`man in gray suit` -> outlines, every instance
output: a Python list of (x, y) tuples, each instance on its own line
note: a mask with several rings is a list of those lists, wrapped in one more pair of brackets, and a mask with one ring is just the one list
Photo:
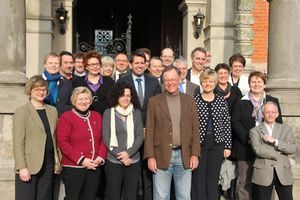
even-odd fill
[(202, 90), (198, 87), (202, 87), (193, 83), (186, 79), (188, 69), (187, 66), (187, 62), (184, 58), (180, 57), (174, 61), (173, 66), (177, 68), (180, 71), (181, 75), (181, 80), (179, 88), (180, 92), (181, 92), (193, 97), (195, 95), (196, 89), (199, 88), (197, 91)]
[(293, 179), (290, 161), (288, 155), (295, 153), (297, 149), (297, 146), (291, 128), (285, 125), (275, 122), (275, 119), (279, 116), (277, 104), (268, 100), (263, 107), (263, 111), (264, 123), (250, 130), (250, 134), (249, 134), (254, 152), (257, 155), (253, 166), (254, 168), (252, 179), (252, 183), (254, 183), (253, 199), (264, 200), (271, 200), (272, 191), (274, 186), (280, 200), (293, 200), (292, 191)]

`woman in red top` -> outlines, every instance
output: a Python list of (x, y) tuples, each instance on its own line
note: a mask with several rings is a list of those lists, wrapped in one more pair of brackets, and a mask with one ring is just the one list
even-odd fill
[(62, 154), (63, 178), (65, 184), (66, 194), (66, 200), (92, 199), (96, 199), (97, 189), (99, 184), (100, 176), (99, 170), (101, 165), (103, 165), (106, 157), (106, 151), (107, 151), (102, 139), (102, 118), (100, 114), (95, 111), (90, 111), (89, 108), (92, 102), (92, 96), (90, 90), (85, 87), (79, 87), (74, 89), (71, 100), (74, 107), (73, 109), (62, 114), (59, 120), (57, 128), (57, 141)]

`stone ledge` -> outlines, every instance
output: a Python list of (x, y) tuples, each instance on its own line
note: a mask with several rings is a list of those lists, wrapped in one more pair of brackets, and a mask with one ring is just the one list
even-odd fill
[(16, 109), (27, 102), (28, 98), (24, 93), (24, 87), (15, 85), (16, 86), (8, 85), (4, 85), (0, 84), (0, 95), (1, 93), (0, 100), (0, 113), (10, 114), (14, 113)]

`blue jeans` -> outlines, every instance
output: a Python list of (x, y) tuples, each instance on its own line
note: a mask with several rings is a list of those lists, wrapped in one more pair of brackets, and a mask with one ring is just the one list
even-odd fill
[(161, 169), (157, 169), (157, 170), (156, 174), (153, 174), (153, 199), (156, 200), (169, 200), (170, 198), (170, 189), (172, 177), (173, 175), (175, 190), (176, 200), (190, 200), (191, 180), (191, 170), (189, 169), (184, 169), (182, 159), (181, 150), (172, 150), (172, 154), (168, 169), (165, 170)]

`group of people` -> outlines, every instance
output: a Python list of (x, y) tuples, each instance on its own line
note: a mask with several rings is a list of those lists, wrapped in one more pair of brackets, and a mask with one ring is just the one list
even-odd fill
[(166, 48), (162, 50), (160, 57), (152, 57), (149, 49), (142, 48), (133, 52), (129, 61), (125, 53), (118, 53), (114, 58), (100, 55), (94, 51), (73, 54), (64, 50), (60, 55), (51, 52), (45, 56), (43, 74), (31, 77), (24, 87), (30, 101), (16, 110), (13, 122), (13, 137), (16, 179), (16, 199), (58, 199), (61, 178), (65, 187), (65, 200), (94, 200), (101, 194), (105, 194), (105, 199), (137, 199), (139, 182), (143, 183), (143, 199), (216, 200), (225, 191), (230, 199), (270, 199), (274, 185), (280, 199), (293, 199), (292, 194), (293, 179), (288, 155), (293, 154), (297, 148), (291, 128), (283, 124), (278, 99), (265, 94), (266, 78), (262, 72), (254, 71), (247, 76), (242, 73), (246, 63), (245, 58), (239, 54), (234, 54), (229, 60), (229, 65), (221, 62), (213, 70), (209, 65), (210, 53), (203, 48), (197, 47), (191, 53), (192, 66), (189, 70), (187, 62), (182, 56), (176, 59), (172, 49)]

